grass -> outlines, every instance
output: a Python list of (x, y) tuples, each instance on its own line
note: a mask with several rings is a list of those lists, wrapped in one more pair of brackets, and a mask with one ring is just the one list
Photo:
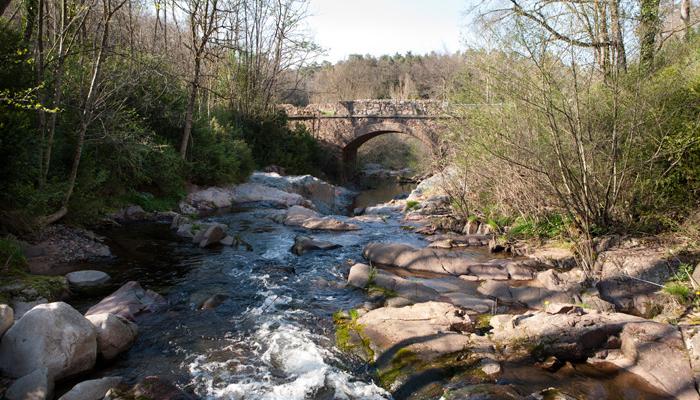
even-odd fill
[(685, 305), (690, 299), (692, 292), (691, 288), (685, 284), (681, 282), (675, 281), (665, 283), (663, 291), (672, 296)]
[(512, 238), (525, 239), (535, 238), (540, 239), (546, 239), (561, 238), (566, 234), (569, 224), (568, 219), (559, 214), (552, 214), (539, 218), (527, 217), (519, 217), (513, 222), (508, 233)]
[(406, 203), (406, 210), (410, 210), (409, 211), (417, 208), (420, 206), (420, 202), (415, 200), (408, 200)]
[(369, 340), (364, 336), (362, 325), (358, 323), (359, 315), (357, 309), (351, 309), (347, 312), (340, 310), (333, 314), (333, 318), (336, 328), (335, 336), (337, 347), (343, 351), (352, 352), (359, 350), (364, 357), (370, 362), (374, 360), (374, 353), (370, 346)]
[(382, 294), (386, 299), (397, 297), (399, 296), (398, 292), (392, 289), (385, 288), (374, 284), (371, 284), (367, 286), (367, 292), (370, 293), (374, 292), (377, 293), (377, 292)]

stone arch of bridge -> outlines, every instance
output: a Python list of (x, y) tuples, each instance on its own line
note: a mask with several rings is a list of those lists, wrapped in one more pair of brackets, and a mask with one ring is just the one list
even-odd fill
[(432, 149), (433, 143), (428, 134), (424, 132), (419, 132), (415, 131), (406, 125), (401, 123), (393, 122), (382, 122), (378, 123), (370, 123), (355, 128), (355, 133), (352, 140), (343, 147), (342, 152), (342, 157), (345, 170), (346, 176), (350, 176), (355, 171), (357, 160), (358, 149), (366, 142), (380, 135), (391, 133), (399, 133), (408, 135), (421, 141), (428, 149)]

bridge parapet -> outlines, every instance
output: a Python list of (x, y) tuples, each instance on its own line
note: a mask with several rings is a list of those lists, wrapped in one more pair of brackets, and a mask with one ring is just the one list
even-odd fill
[(448, 107), (448, 102), (429, 100), (354, 100), (323, 104), (311, 104), (305, 107), (299, 107), (288, 104), (283, 104), (278, 107), (285, 111), (290, 119), (325, 118), (344, 118), (353, 117), (357, 118), (378, 117), (435, 117), (446, 114)]

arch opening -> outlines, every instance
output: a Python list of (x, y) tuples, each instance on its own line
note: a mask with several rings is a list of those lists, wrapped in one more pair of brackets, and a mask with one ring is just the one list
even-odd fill
[(356, 175), (358, 164), (358, 152), (359, 148), (369, 141), (379, 136), (389, 134), (399, 134), (408, 136), (418, 140), (425, 147), (426, 153), (432, 151), (433, 145), (432, 141), (425, 135), (419, 135), (414, 132), (408, 127), (404, 125), (396, 123), (380, 123), (378, 124), (371, 124), (363, 126), (357, 129), (353, 140), (346, 145), (342, 150), (342, 158), (345, 180), (349, 180)]

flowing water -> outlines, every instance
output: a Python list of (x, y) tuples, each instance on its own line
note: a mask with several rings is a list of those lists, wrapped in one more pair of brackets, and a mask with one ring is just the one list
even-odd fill
[[(362, 248), (370, 241), (399, 241), (421, 246), (427, 245), (421, 237), (402, 228), (405, 223), (395, 216), (384, 222), (361, 222), (362, 230), (342, 233), (312, 233), (315, 238), (342, 244), (340, 249), (295, 256), (290, 251), (295, 235), (309, 232), (273, 222), (272, 217), (285, 211), (272, 209), (248, 208), (207, 219), (228, 224), (228, 232), (250, 244), (252, 249), (225, 247), (201, 250), (175, 237), (165, 224), (134, 224), (104, 232), (116, 256), (111, 263), (89, 266), (111, 273), (114, 283), (107, 291), (73, 301), (73, 305), (83, 311), (128, 280), (138, 280), (143, 286), (158, 291), (168, 299), (170, 305), (165, 311), (138, 317), (139, 337), (132, 349), (107, 365), (99, 365), (89, 378), (119, 374), (132, 384), (145, 376), (157, 375), (170, 379), (186, 390), (206, 399), (388, 399), (392, 396), (373, 382), (372, 375), (365, 363), (339, 351), (335, 346), (332, 314), (338, 310), (355, 307), (365, 300), (364, 292), (343, 287), (351, 263), (361, 260)], [(222, 295), (226, 298), (216, 309), (200, 310), (199, 305), (211, 295)], [(513, 373), (504, 376), (513, 382), (523, 377), (524, 369), (513, 369)], [(537, 390), (558, 384), (554, 378), (530, 389)], [(486, 252), (474, 251), (474, 257), (487, 257)]]

